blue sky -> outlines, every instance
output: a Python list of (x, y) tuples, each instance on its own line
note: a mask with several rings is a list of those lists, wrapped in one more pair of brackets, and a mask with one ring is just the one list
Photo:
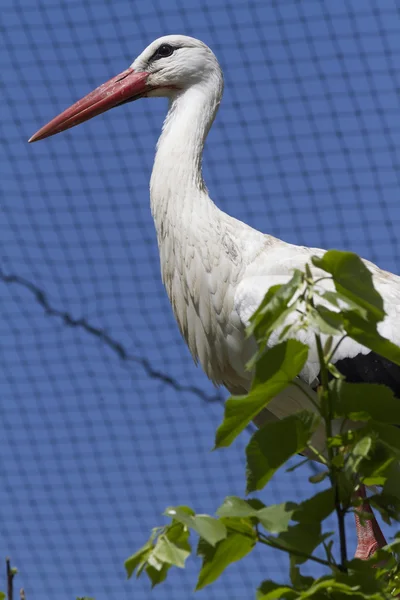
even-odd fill
[[(188, 503), (201, 512), (213, 512), (227, 494), (243, 494), (243, 454), (247, 433), (229, 450), (210, 453), (215, 429), (221, 418), (223, 391), (217, 392), (193, 363), (178, 332), (160, 280), (156, 240), (148, 202), (148, 184), (156, 141), (167, 106), (163, 99), (144, 100), (117, 109), (71, 131), (29, 147), (27, 138), (48, 120), (91, 89), (127, 67), (149, 42), (165, 33), (182, 33), (199, 37), (213, 48), (223, 66), (226, 84), (222, 107), (207, 142), (204, 170), (211, 196), (225, 211), (266, 232), (298, 244), (351, 249), (395, 272), (400, 272), (398, 236), (400, 217), (398, 90), (399, 86), (400, 22), (393, 0), (262, 0), (239, 1), (149, 0), (4, 0), (0, 60), (4, 85), (1, 115), (2, 157), (1, 271), (17, 278), (1, 284), (1, 347), (2, 442), (0, 499), (2, 527), (0, 558), (9, 555), (20, 570), (17, 586), (24, 585), (28, 599), (56, 597), (65, 600), (86, 594), (100, 600), (149, 597), (148, 580), (126, 581), (122, 561), (146, 540), (151, 527), (164, 522), (160, 514), (168, 504)], [(252, 585), (264, 578), (284, 578), (285, 558), (261, 551), (223, 576), (215, 588), (197, 593), (196, 598), (241, 600), (252, 597)], [(305, 471), (278, 475), (264, 501), (270, 503), (311, 494)], [(152, 598), (182, 600), (194, 597), (196, 562), (190, 561), (187, 572), (173, 572), (168, 583), (152, 592)], [(71, 327), (60, 317), (63, 313), (103, 331), (124, 348), (133, 360), (125, 361), (103, 340), (79, 326)], [(179, 384), (179, 391), (164, 379), (150, 376), (143, 359)]]

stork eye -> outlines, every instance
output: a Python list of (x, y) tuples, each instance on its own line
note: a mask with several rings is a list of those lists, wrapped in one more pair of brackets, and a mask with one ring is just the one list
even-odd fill
[(174, 51), (174, 48), (168, 44), (162, 44), (157, 50), (154, 58), (161, 58), (168, 57), (172, 55)]

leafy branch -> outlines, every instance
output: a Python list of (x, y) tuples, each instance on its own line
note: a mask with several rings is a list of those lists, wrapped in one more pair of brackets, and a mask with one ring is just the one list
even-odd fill
[[(169, 507), (165, 513), (170, 523), (153, 530), (148, 542), (125, 562), (128, 577), (145, 572), (154, 586), (165, 580), (172, 565), (183, 569), (192, 552), (191, 533), (198, 536), (196, 555), (202, 560), (196, 590), (212, 584), (230, 564), (242, 559), (258, 544), (269, 546), (290, 556), (289, 584), (283, 585), (269, 580), (261, 583), (256, 592), (256, 600), (288, 599), (345, 600), (350, 597), (376, 600), (397, 597), (400, 593), (400, 571), (396, 557), (400, 547), (400, 534), (366, 561), (355, 559), (349, 560), (345, 524), (346, 514), (354, 512), (363, 520), (372, 516), (362, 510), (362, 486), (381, 485), (381, 492), (371, 495), (370, 502), (388, 524), (400, 521), (399, 463), (400, 459), (400, 403), (391, 390), (381, 385), (348, 382), (337, 367), (339, 351), (349, 338), (400, 366), (400, 348), (380, 335), (377, 327), (385, 317), (383, 301), (374, 287), (371, 274), (363, 262), (353, 253), (330, 251), (321, 257), (313, 257), (301, 272), (296, 270), (288, 283), (271, 288), (250, 321), (248, 333), (256, 338), (258, 349), (249, 366), (255, 373), (248, 395), (231, 397), (226, 401), (224, 418), (216, 433), (215, 448), (228, 447), (257, 415), (283, 390), (295, 394), (301, 410), (280, 420), (269, 422), (253, 434), (246, 448), (246, 494), (261, 490), (268, 496), (268, 485), (275, 473), (297, 454), (306, 455), (299, 468), (315, 458), (323, 465), (323, 471), (308, 479), (318, 489), (309, 499), (299, 503), (289, 500), (279, 505), (266, 505), (258, 499), (226, 498), (214, 516), (198, 514), (188, 506)], [(318, 563), (325, 571), (320, 578), (303, 576), (299, 568), (307, 561)], [(335, 513), (340, 549), (335, 548), (331, 531), (326, 531), (326, 518)], [(319, 365), (315, 374), (308, 371), (310, 354)], [(313, 389), (305, 386), (299, 375), (313, 382)], [(316, 549), (324, 550), (325, 559), (315, 554)], [(271, 347), (270, 339), (273, 332), (276, 344)]]

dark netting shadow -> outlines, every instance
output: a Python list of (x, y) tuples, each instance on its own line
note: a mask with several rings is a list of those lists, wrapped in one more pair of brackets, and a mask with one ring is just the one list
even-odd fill
[[(184, 502), (203, 512), (212, 512), (226, 494), (243, 494), (243, 451), (248, 433), (230, 450), (211, 453), (214, 431), (222, 415), (223, 390), (215, 390), (193, 363), (176, 327), (160, 278), (155, 235), (149, 208), (148, 187), (154, 148), (166, 109), (165, 100), (142, 101), (115, 110), (63, 135), (29, 147), (26, 139), (53, 116), (107, 78), (124, 69), (151, 40), (166, 33), (183, 33), (201, 38), (214, 49), (225, 71), (226, 89), (222, 106), (207, 143), (204, 171), (211, 195), (224, 210), (264, 231), (298, 244), (351, 249), (392, 271), (399, 272), (399, 137), (398, 113), (400, 26), (395, 3), (389, 0), (353, 1), (219, 1), (172, 0), (166, 3), (122, 0), (4, 0), (0, 60), (4, 85), (2, 107), (1, 333), (2, 463), (0, 494), (2, 529), (0, 560), (8, 554), (21, 571), (19, 584), (25, 586), (27, 598), (71, 599), (85, 594), (98, 600), (148, 597), (148, 581), (126, 581), (122, 561), (145, 541), (151, 527), (161, 523), (165, 506)], [(263, 550), (227, 572), (213, 589), (195, 594), (199, 598), (243, 600), (252, 596), (254, 584), (265, 577), (283, 578), (285, 557)], [(168, 583), (152, 592), (156, 599), (193, 597), (196, 564), (192, 560), (187, 571), (171, 573)], [(267, 502), (280, 502), (291, 493), (303, 498), (311, 493), (305, 473), (279, 474)]]

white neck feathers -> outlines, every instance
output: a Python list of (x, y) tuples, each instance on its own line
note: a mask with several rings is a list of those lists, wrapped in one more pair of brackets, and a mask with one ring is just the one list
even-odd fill
[(160, 228), (165, 217), (180, 219), (194, 212), (200, 216), (203, 212), (207, 213), (211, 210), (218, 210), (208, 196), (202, 175), (201, 163), (205, 140), (216, 114), (222, 94), (222, 77), (219, 82), (212, 80), (208, 85), (201, 83), (192, 86), (171, 99), (169, 109), (158, 144), (150, 185), (151, 207), (157, 230)]
[(245, 243), (253, 233), (250, 228), (219, 210), (209, 197), (203, 180), (201, 166), (204, 143), (218, 107), (222, 92), (222, 74), (217, 81), (193, 85), (172, 99), (159, 141), (151, 181), (151, 206), (157, 232), (162, 276), (177, 322), (195, 360), (199, 360), (205, 372), (216, 383), (224, 383), (230, 390), (238, 392), (246, 388), (248, 374), (237, 373), (231, 362), (230, 345), (240, 349), (244, 336), (239, 323), (232, 328), (229, 320), (233, 305), (233, 294), (235, 285), (245, 265), (245, 256), (263, 243), (261, 234), (255, 232), (255, 242)]

